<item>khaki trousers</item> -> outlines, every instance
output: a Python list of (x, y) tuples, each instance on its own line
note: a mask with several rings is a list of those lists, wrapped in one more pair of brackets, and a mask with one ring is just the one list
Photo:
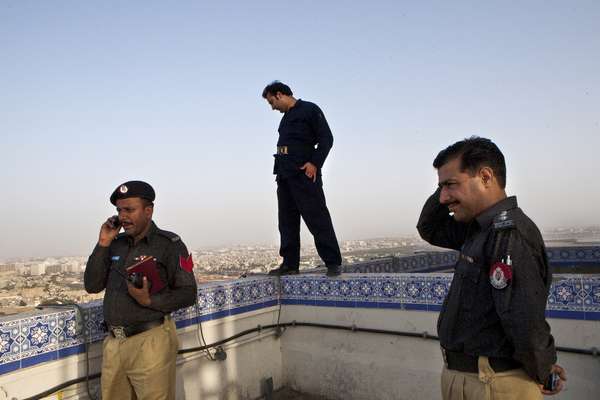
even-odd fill
[(102, 400), (175, 400), (175, 384), (176, 362), (178, 343), (176, 328), (174, 321), (169, 318), (162, 325), (125, 339), (118, 339), (109, 334), (103, 342), (103, 357), (101, 383), (102, 395)]
[(487, 357), (480, 356), (478, 361), (479, 373), (468, 373), (447, 369), (445, 366), (442, 372), (441, 384), (443, 400), (541, 400), (543, 397), (538, 385), (527, 375), (523, 369), (517, 369), (499, 373), (495, 373), (491, 367)]

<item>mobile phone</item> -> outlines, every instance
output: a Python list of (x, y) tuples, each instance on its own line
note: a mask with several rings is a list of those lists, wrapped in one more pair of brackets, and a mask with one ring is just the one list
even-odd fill
[(121, 227), (121, 224), (117, 215), (116, 215), (109, 218), (109, 222), (111, 226), (113, 229), (117, 229)]
[(546, 381), (543, 386), (543, 389), (549, 391), (555, 391), (558, 384), (559, 378), (558, 374), (552, 372)]

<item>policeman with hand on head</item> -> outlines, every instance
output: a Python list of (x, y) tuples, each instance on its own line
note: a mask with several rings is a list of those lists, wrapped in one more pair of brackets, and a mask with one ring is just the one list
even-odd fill
[[(87, 293), (98, 293), (106, 289), (103, 304), (104, 320), (110, 333), (104, 340), (101, 384), (103, 399), (129, 400), (175, 399), (175, 377), (178, 342), (175, 323), (170, 317), (171, 312), (195, 304), (197, 289), (191, 256), (178, 235), (158, 228), (152, 219), (154, 207), (155, 192), (148, 183), (140, 181), (130, 181), (118, 186), (109, 198), (116, 207), (119, 216), (112, 217), (102, 224), (98, 242), (88, 260), (84, 276), (84, 283)], [(150, 281), (146, 275), (137, 287), (130, 281), (127, 268), (147, 262), (155, 286), (150, 287)], [(124, 232), (119, 234), (121, 227)]]
[(518, 206), (516, 197), (505, 194), (506, 172), (504, 156), (490, 139), (472, 137), (453, 144), (438, 154), (433, 164), (438, 173), (439, 187), (427, 200), (420, 215), (417, 228), (422, 238), (433, 245), (453, 249), (460, 252), (450, 289), (439, 314), (438, 331), (445, 364), (442, 374), (442, 394), (444, 400), (477, 400), (481, 399), (512, 400), (542, 399), (542, 394), (552, 395), (562, 391), (566, 377), (565, 370), (555, 363), (557, 358), (553, 338), (545, 318), (545, 310), (551, 279), (544, 242), (537, 227)]

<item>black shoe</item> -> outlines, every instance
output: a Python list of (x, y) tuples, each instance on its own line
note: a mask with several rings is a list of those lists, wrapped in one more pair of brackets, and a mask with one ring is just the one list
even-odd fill
[(327, 269), (326, 276), (331, 277), (336, 277), (341, 275), (342, 273), (342, 268), (340, 265), (337, 265), (333, 266), (327, 266)]
[(279, 268), (269, 271), (269, 273), (268, 274), (273, 276), (294, 275), (299, 274), (299, 269), (297, 268), (291, 268), (285, 265), (281, 265)]

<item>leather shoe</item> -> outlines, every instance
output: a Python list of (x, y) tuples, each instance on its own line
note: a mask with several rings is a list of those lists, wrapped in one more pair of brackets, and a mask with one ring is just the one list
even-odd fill
[(268, 274), (274, 276), (292, 275), (299, 274), (299, 269), (297, 268), (291, 268), (286, 265), (281, 265), (279, 268), (271, 270)]
[(327, 266), (327, 269), (326, 276), (331, 277), (336, 277), (341, 275), (342, 271), (342, 267), (340, 265), (337, 265), (333, 266)]

